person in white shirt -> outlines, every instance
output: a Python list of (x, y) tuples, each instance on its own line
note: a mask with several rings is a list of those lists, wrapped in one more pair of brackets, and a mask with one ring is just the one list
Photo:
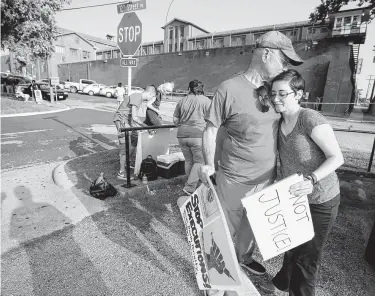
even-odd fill
[(117, 106), (119, 107), (124, 100), (125, 90), (125, 89), (126, 88), (122, 87), (122, 83), (120, 83), (122, 82), (118, 83), (118, 87), (116, 87), (115, 91), (115, 95), (117, 98)]

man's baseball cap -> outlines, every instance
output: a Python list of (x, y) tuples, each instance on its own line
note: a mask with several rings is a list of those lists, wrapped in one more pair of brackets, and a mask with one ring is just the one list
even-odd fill
[(285, 35), (278, 31), (271, 31), (266, 33), (259, 37), (256, 41), (256, 48), (263, 48), (278, 49), (282, 51), (290, 60), (291, 64), (295, 66), (302, 65), (303, 61), (294, 50), (291, 40)]

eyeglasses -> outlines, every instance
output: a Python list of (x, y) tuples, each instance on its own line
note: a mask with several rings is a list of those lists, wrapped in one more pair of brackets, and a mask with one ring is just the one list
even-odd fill
[(271, 100), (274, 100), (278, 95), (278, 99), (279, 98), (283, 100), (286, 99), (289, 95), (294, 93), (296, 92), (291, 92), (287, 93), (282, 93), (276, 94), (278, 93), (272, 93), (270, 96)]

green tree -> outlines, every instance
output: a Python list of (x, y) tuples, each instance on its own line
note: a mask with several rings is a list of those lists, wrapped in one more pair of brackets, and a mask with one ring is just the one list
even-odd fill
[(54, 50), (53, 44), (56, 32), (56, 25), (55, 16), (56, 12), (60, 10), (65, 3), (70, 3), (70, 0), (1, 0), (1, 45), (2, 49), (7, 49), (20, 55), (26, 57), (31, 55), (33, 57), (50, 57)]
[(321, 21), (325, 22), (324, 21), (328, 15), (328, 13), (333, 13), (339, 11), (341, 7), (348, 5), (351, 2), (357, 2), (359, 7), (363, 6), (372, 8), (371, 9), (370, 14), (373, 18), (375, 14), (375, 0), (358, 0), (360, 1), (352, 0), (321, 0), (321, 4), (316, 7), (313, 13), (310, 14), (310, 19), (312, 22)]

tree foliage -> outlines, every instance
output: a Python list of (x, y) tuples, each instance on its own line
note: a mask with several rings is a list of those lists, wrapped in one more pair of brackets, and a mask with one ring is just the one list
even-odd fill
[(56, 33), (56, 25), (55, 16), (56, 12), (60, 10), (65, 3), (70, 3), (70, 0), (1, 0), (1, 45), (2, 49), (7, 49), (20, 55), (25, 57), (31, 54), (34, 57), (50, 57), (54, 50), (54, 37)]
[(320, 21), (324, 21), (328, 15), (328, 13), (333, 13), (339, 11), (341, 7), (348, 5), (351, 2), (357, 2), (359, 7), (363, 6), (372, 8), (371, 9), (370, 14), (372, 17), (375, 15), (375, 0), (358, 0), (360, 1), (352, 0), (321, 0), (321, 4), (315, 8), (314, 12), (310, 14), (310, 20), (313, 22)]

